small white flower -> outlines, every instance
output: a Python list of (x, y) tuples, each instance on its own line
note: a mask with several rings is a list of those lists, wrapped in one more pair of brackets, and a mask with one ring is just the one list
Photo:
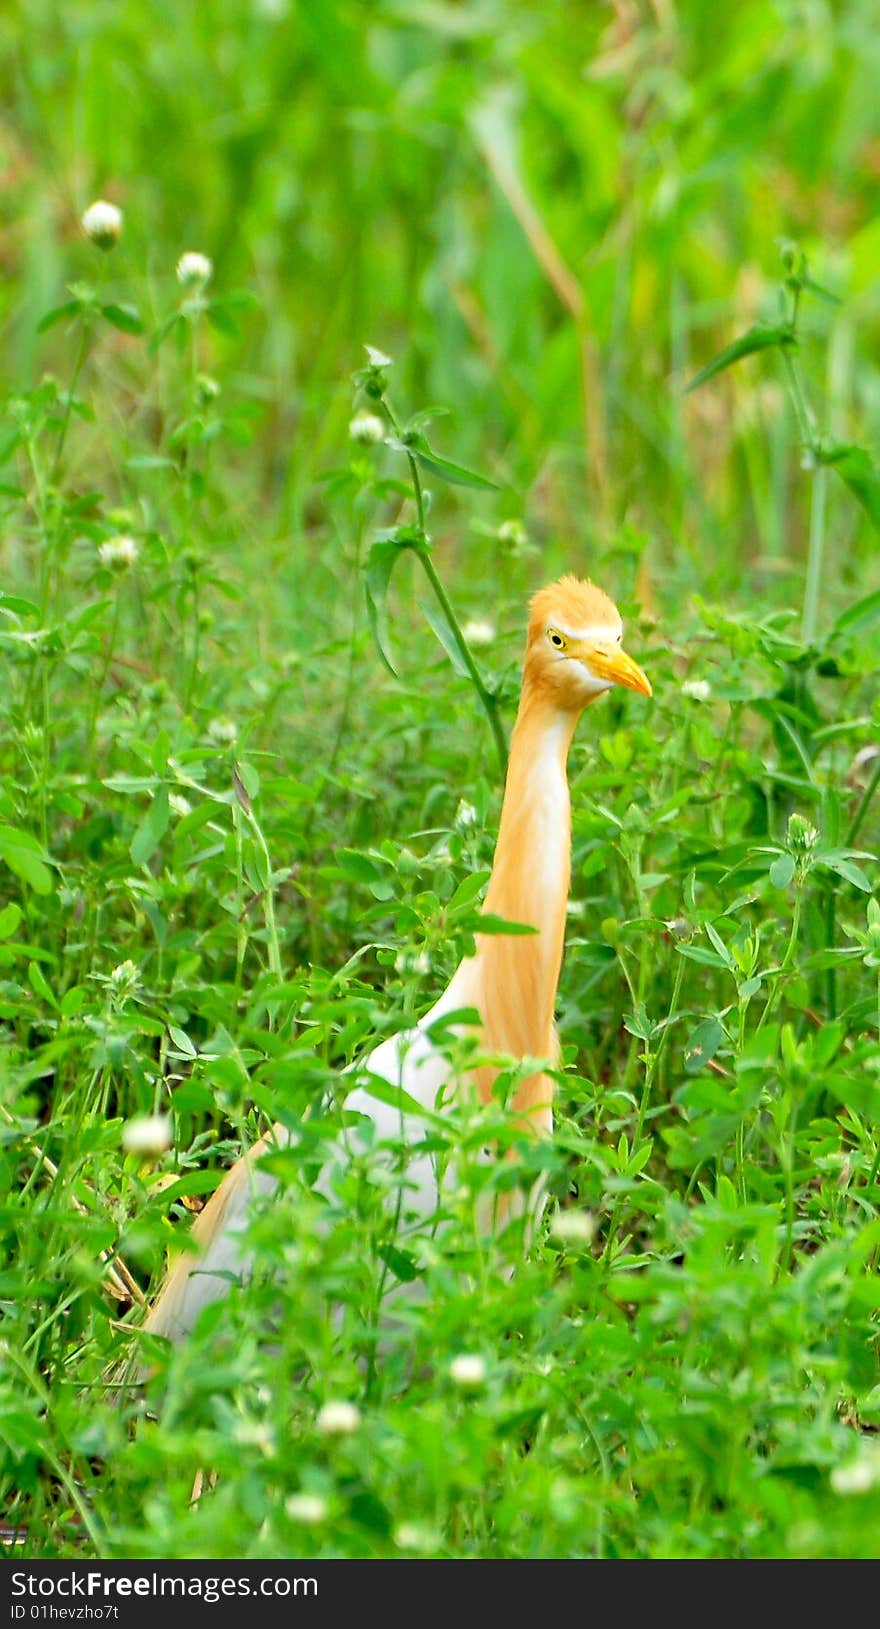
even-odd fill
[(394, 1531), (394, 1543), (398, 1548), (426, 1553), (434, 1553), (440, 1548), (442, 1541), (440, 1534), (434, 1529), (416, 1522), (403, 1522)]
[(273, 1455), (277, 1446), (272, 1427), (265, 1422), (249, 1419), (236, 1421), (233, 1430), (234, 1441), (244, 1447), (255, 1447), (267, 1456)]
[(127, 1153), (146, 1155), (158, 1155), (169, 1149), (172, 1142), (172, 1126), (169, 1116), (161, 1114), (136, 1116), (124, 1124), (122, 1132), (122, 1146)]
[(187, 798), (179, 793), (171, 792), (169, 795), (169, 805), (174, 812), (183, 817), (191, 813), (192, 806)]
[(588, 1211), (572, 1210), (559, 1211), (552, 1221), (552, 1234), (563, 1243), (578, 1243), (589, 1244), (596, 1235), (596, 1218)]
[(485, 1361), (479, 1354), (460, 1354), (453, 1359), (449, 1366), (449, 1376), (455, 1384), (464, 1389), (477, 1388), (484, 1384), (487, 1373), (487, 1367)]
[(177, 281), (184, 287), (188, 288), (207, 283), (211, 278), (213, 271), (213, 263), (209, 257), (198, 251), (187, 251), (179, 258), (176, 268)]
[(527, 534), (524, 527), (518, 519), (508, 519), (500, 524), (497, 531), (497, 536), (500, 542), (511, 545), (515, 548), (521, 548), (527, 543)]
[(819, 840), (820, 835), (818, 829), (804, 816), (795, 812), (789, 816), (787, 832), (789, 845), (793, 850), (805, 853), (813, 849)]
[(471, 645), (480, 646), (491, 644), (496, 636), (496, 628), (492, 622), (482, 619), (472, 619), (465, 624), (462, 630), (466, 642)]
[(328, 1509), (326, 1501), (318, 1495), (303, 1492), (289, 1496), (285, 1502), (285, 1511), (292, 1520), (308, 1524), (319, 1524), (327, 1517)]
[(355, 442), (365, 445), (381, 443), (384, 439), (387, 430), (383, 421), (378, 415), (364, 411), (353, 416), (349, 424), (348, 431), (349, 437)]
[(101, 564), (108, 569), (116, 571), (131, 569), (137, 562), (140, 550), (137, 540), (128, 535), (116, 535), (100, 543), (98, 552)]
[(455, 826), (459, 829), (465, 829), (473, 827), (477, 822), (477, 812), (475, 806), (466, 800), (460, 800), (454, 820)]
[(705, 702), (711, 698), (711, 686), (708, 681), (699, 679), (685, 680), (682, 684), (682, 694), (698, 702)]
[(133, 991), (139, 986), (139, 971), (135, 963), (131, 959), (127, 959), (112, 970), (110, 977), (113, 984), (120, 990)]
[(88, 237), (97, 247), (107, 251), (115, 245), (121, 234), (123, 223), (122, 211), (115, 205), (104, 200), (97, 200), (87, 207), (81, 218), (81, 226)]
[(847, 1495), (865, 1493), (880, 1484), (880, 1455), (874, 1453), (846, 1462), (833, 1468), (830, 1475), (831, 1486), (836, 1493)]
[(360, 1410), (353, 1403), (343, 1400), (330, 1401), (321, 1407), (316, 1418), (316, 1427), (321, 1434), (329, 1436), (343, 1436), (352, 1434), (357, 1430), (361, 1422)]
[(586, 904), (585, 900), (568, 899), (566, 903), (566, 913), (568, 917), (575, 919), (583, 917), (586, 913)]
[(217, 745), (231, 745), (237, 740), (237, 727), (231, 719), (215, 718), (209, 723), (207, 732), (210, 739)]

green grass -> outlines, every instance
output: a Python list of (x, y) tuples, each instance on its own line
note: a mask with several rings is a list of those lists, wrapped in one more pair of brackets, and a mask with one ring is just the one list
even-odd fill
[[(880, 408), (878, 170), (871, 116), (880, 45), (866, 0), (819, 10), (795, 4), (596, 8), (396, 3), (157, 7), (24, 2), (0, 23), (4, 118), (0, 594), (0, 1106), (3, 1343), (0, 1365), (0, 1510), (36, 1555), (873, 1556), (879, 1555), (880, 963), (877, 644)], [(552, 1193), (541, 1234), (524, 1262), (516, 1229), (486, 1241), (474, 1223), (478, 1201), (512, 1174), (475, 1159), (502, 1110), (450, 1112), (434, 1137), (462, 1166), (446, 1229), (394, 1237), (388, 1163), (367, 1149), (316, 1200), (312, 1183), (340, 1126), (340, 1068), (435, 999), (469, 939), (469, 880), (490, 866), (502, 785), (492, 721), (510, 733), (528, 593), (562, 569), (591, 574), (616, 597), (655, 702), (612, 694), (584, 717), (573, 752), (574, 884), (558, 1016), (564, 1047), (554, 1142), (523, 1154)], [(207, 1313), (186, 1351), (156, 1350), (145, 1400), (110, 1383), (168, 1247), (232, 1160), (277, 1116), (301, 1138), (270, 1161), (284, 1195), (252, 1223), (259, 1270), (247, 1290)], [(376, 408), (363, 343), (395, 357), (382, 378), (401, 424), (438, 403), (451, 409), (423, 429), (434, 452), (494, 484), (456, 485), (442, 462), (348, 439), (351, 414)], [(82, 209), (100, 195), (125, 208), (122, 241), (103, 255), (78, 230)], [(754, 326), (792, 333), (799, 339), (751, 352), (686, 394), (688, 380)], [(123, 1148), (124, 1122), (153, 1112), (171, 1116), (171, 1146), (151, 1159)], [(469, 637), (479, 690), (433, 593), (440, 582), (460, 627), (488, 620), (495, 637)], [(378, 1299), (393, 1277), (421, 1280), (421, 1294), (380, 1330)], [(184, 291), (173, 269), (187, 248), (213, 257), (210, 284)], [(335, 1436), (319, 1420), (326, 1401), (357, 1404), (358, 1429)], [(414, 530), (413, 467), (424, 485), (430, 553)], [(484, 1380), (462, 1387), (449, 1369), (462, 1354), (483, 1359)], [(138, 545), (133, 565), (104, 548), (121, 535)], [(192, 1505), (197, 1470), (217, 1481)]]

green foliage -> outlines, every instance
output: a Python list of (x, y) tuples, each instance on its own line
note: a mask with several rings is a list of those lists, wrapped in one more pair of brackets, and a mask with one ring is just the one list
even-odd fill
[[(170, 31), (145, 7), (24, 3), (6, 59), (0, 577), (0, 1194), (4, 1339), (0, 1376), (0, 1501), (30, 1555), (877, 1556), (880, 1545), (878, 1306), (880, 1163), (880, 714), (876, 689), (880, 232), (873, 110), (880, 44), (868, 5), (580, 8), (491, 0), (470, 7), (337, 1), (180, 6)], [(572, 754), (573, 872), (553, 1142), (526, 1145), (503, 1111), (518, 1071), (503, 1070), (493, 1104), (424, 1117), (429, 1151), (457, 1172), (435, 1229), (407, 1220), (407, 1157), (343, 1115), (341, 1069), (427, 1009), (472, 941), (492, 852), (528, 593), (562, 569), (594, 575), (619, 602), (656, 694), (651, 706), (615, 691), (587, 713)], [(263, 1158), (282, 1191), (250, 1224), (258, 1270), (244, 1290), (206, 1311), (184, 1351), (138, 1336), (141, 1302), (227, 1166), (277, 1118), (296, 1136)], [(548, 1188), (546, 1216), (528, 1253), (516, 1219), (487, 1239), (481, 1218), (506, 1205), (519, 1168), (481, 1155), (493, 1141)], [(102, 192), (125, 208), (121, 240), (101, 253), (77, 227), (83, 207)], [(180, 283), (174, 267), (193, 244), (213, 258), (213, 276)], [(134, 1353), (152, 1369), (144, 1389), (119, 1378)]]

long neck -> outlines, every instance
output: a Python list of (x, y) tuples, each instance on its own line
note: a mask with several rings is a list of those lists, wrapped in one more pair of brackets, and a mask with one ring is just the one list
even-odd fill
[(518, 1057), (555, 1055), (554, 1007), (562, 958), (566, 907), (570, 877), (570, 803), (565, 763), (578, 714), (560, 711), (526, 678), (512, 741), (498, 840), (486, 902), (487, 912), (537, 928), (533, 936), (485, 935), (478, 939), (483, 1037), (487, 1048)]

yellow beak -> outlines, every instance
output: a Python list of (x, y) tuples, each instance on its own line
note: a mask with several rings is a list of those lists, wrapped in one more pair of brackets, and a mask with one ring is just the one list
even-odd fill
[(570, 647), (569, 653), (579, 658), (596, 678), (629, 688), (647, 697), (653, 694), (651, 684), (642, 669), (617, 645), (605, 647), (585, 643), (576, 647)]

